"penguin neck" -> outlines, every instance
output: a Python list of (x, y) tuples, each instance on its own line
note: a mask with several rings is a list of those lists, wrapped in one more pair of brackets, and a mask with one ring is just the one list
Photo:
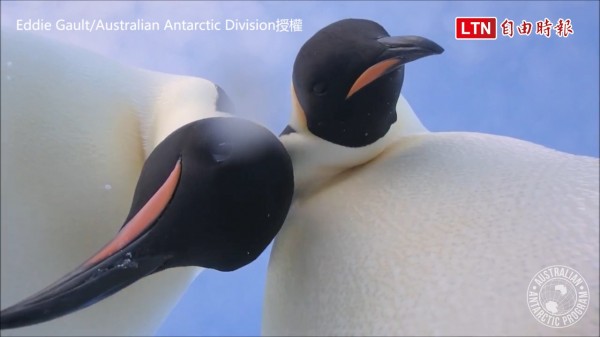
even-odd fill
[(306, 124), (296, 120), (304, 115), (293, 109), (291, 125), (296, 131), (280, 137), (291, 158), (294, 167), (295, 191), (296, 198), (301, 198), (309, 194), (341, 173), (353, 168), (364, 164), (376, 158), (409, 135), (429, 132), (420, 121), (404, 97), (400, 96), (396, 107), (398, 119), (390, 128), (386, 135), (375, 142), (366, 146), (354, 148), (338, 145), (318, 137), (301, 126)]
[(216, 103), (218, 99), (218, 92), (216, 86), (210, 81), (195, 77), (174, 75), (138, 69), (138, 75), (145, 80), (137, 82), (146, 84), (143, 88), (137, 88), (134, 97), (133, 107), (140, 122), (140, 131), (143, 141), (143, 148), (146, 159), (153, 149), (169, 135), (181, 126), (200, 119), (221, 116), (230, 116), (225, 113), (216, 111)]
[(397, 122), (393, 124), (388, 133), (384, 138), (389, 136), (394, 143), (404, 136), (420, 133), (428, 133), (429, 131), (421, 122), (420, 120), (414, 112), (407, 100), (400, 94), (396, 107), (397, 117)]

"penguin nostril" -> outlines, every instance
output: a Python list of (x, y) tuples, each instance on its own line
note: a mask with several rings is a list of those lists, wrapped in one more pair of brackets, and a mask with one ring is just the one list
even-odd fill
[(231, 156), (232, 150), (232, 146), (230, 143), (226, 142), (220, 142), (222, 143), (217, 143), (210, 146), (209, 151), (215, 161), (215, 162), (220, 163), (226, 160)]

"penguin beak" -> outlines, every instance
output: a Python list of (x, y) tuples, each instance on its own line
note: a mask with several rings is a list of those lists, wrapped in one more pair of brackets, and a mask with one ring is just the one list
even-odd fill
[(388, 48), (381, 57), (384, 59), (396, 58), (401, 64), (405, 64), (423, 57), (435, 54), (439, 54), (443, 53), (444, 49), (436, 43), (426, 38), (418, 36), (394, 36), (392, 37), (385, 37), (378, 39), (378, 42), (386, 46)]
[(226, 271), (234, 270), (251, 262), (261, 254), (282, 226), (290, 206), (294, 187), (291, 161), (284, 147), (270, 131), (249, 121), (233, 118), (209, 118), (191, 123), (178, 129), (157, 146), (145, 162), (135, 192), (130, 213), (118, 235), (79, 267), (42, 291), (0, 312), (0, 329), (16, 328), (50, 320), (89, 306), (111, 295), (144, 277), (168, 268), (182, 266), (196, 266)]
[(133, 252), (138, 252), (144, 250), (144, 246), (148, 246), (147, 242), (151, 232), (124, 246), (124, 249), (94, 264), (84, 264), (45, 289), (30, 297), (6, 309), (1, 311), (0, 329), (6, 329), (17, 328), (50, 320), (89, 306), (105, 298), (144, 277), (160, 270), (162, 265), (170, 258), (160, 254), (153, 256), (145, 256), (141, 258), (134, 257)]
[(436, 54), (440, 54), (445, 50), (436, 43), (423, 37), (417, 36), (395, 36), (391, 37), (384, 37), (377, 40), (380, 44), (385, 45), (385, 50), (375, 63), (361, 74), (353, 84), (346, 97), (347, 99), (364, 87), (377, 79), (400, 68), (405, 64), (423, 57)]
[[(91, 305), (118, 291), (144, 277), (161, 270), (163, 266), (171, 257), (153, 249), (157, 240), (156, 233), (161, 230), (155, 226), (157, 217), (166, 207), (172, 197), (181, 174), (181, 161), (179, 160), (172, 172), (161, 187), (137, 214), (129, 222), (125, 224), (115, 237), (99, 251), (80, 266), (40, 292), (1, 312), (0, 329), (15, 328), (38, 323), (62, 316)], [(157, 253), (149, 255), (142, 252), (152, 250)]]

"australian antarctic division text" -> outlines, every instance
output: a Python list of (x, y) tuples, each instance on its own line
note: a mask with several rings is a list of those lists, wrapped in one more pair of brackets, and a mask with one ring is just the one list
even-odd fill
[(170, 31), (269, 31), (276, 31), (278, 27), (277, 21), (266, 21), (245, 19), (243, 20), (237, 19), (192, 21), (180, 20), (150, 21), (139, 19), (131, 21), (120, 20), (118, 21), (111, 21), (99, 19), (90, 20), (84, 19), (74, 21), (70, 20), (60, 19), (53, 21), (49, 21), (42, 19), (18, 19), (16, 22), (16, 29), (28, 31), (49, 31), (53, 30), (64, 31)]

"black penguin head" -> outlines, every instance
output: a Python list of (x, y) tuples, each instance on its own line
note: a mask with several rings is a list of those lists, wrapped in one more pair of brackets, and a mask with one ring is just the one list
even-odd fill
[(140, 176), (126, 224), (131, 220), (155, 193), (159, 184), (164, 184), (166, 172), (172, 172), (174, 163), (179, 159), (181, 167), (180, 180), (168, 206), (164, 209), (155, 229), (157, 246), (149, 249), (152, 255), (159, 251), (169, 252), (170, 259), (164, 264), (163, 268), (192, 265), (226, 271), (235, 270), (255, 260), (274, 238), (285, 220), (293, 192), (293, 176), (291, 162), (285, 148), (270, 131), (263, 127), (246, 120), (235, 118), (210, 118), (188, 124), (175, 131), (156, 147), (147, 160)]
[(130, 213), (116, 237), (79, 267), (49, 287), (1, 312), (0, 329), (15, 328), (50, 320), (89, 306), (146, 276), (172, 267), (193, 265), (227, 271), (236, 269), (255, 260), (271, 241), (282, 226), (290, 206), (294, 188), (292, 165), (288, 154), (278, 138), (265, 128), (249, 121), (233, 118), (210, 118), (190, 123), (173, 132), (156, 147), (145, 162), (134, 195)]
[(418, 36), (408, 36), (390, 37), (386, 30), (376, 22), (359, 19), (346, 19), (334, 23), (320, 30), (301, 47), (294, 64), (293, 75), (293, 94), (296, 101), (296, 113), (301, 115), (298, 120), (306, 120), (306, 128), (316, 136), (336, 144), (349, 147), (359, 147), (369, 145), (384, 136), (397, 118), (395, 108), (401, 90), (404, 74), (404, 64), (422, 57), (443, 52), (442, 48), (434, 42)]

